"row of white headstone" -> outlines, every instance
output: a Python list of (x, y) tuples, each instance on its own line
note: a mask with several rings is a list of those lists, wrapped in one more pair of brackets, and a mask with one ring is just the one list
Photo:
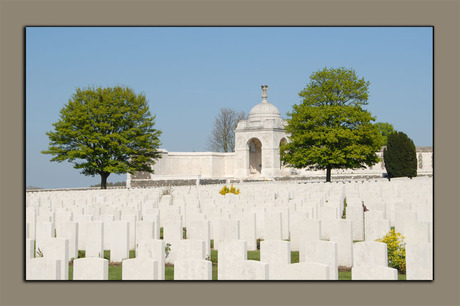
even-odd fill
[[(307, 243), (304, 253), (300, 255), (299, 263), (291, 263), (290, 241), (261, 241), (260, 250), (260, 261), (247, 260), (247, 243), (243, 240), (223, 240), (218, 255), (218, 280), (338, 280), (338, 243), (329, 241), (311, 241)], [(354, 260), (351, 272), (352, 280), (398, 280), (398, 273), (396, 269), (388, 267), (387, 248), (386, 243), (376, 242), (358, 242), (353, 245)], [(153, 239), (140, 246), (135, 258), (122, 260), (122, 280), (165, 280), (164, 241)], [(174, 265), (174, 280), (212, 280), (212, 263), (204, 257), (204, 241), (198, 240), (184, 240), (178, 253)], [(27, 280), (68, 280), (68, 272), (65, 253), (68, 240), (55, 238), (52, 244), (57, 246), (61, 243), (64, 247), (56, 248), (54, 253), (43, 257), (27, 259)], [(431, 279), (431, 264), (432, 258), (431, 243), (408, 244), (406, 253), (407, 271), (407, 280)], [(73, 280), (108, 280), (108, 260), (103, 258), (91, 257), (77, 259), (73, 261)], [(29, 240), (29, 248), (33, 248), (33, 241)]]
[[(301, 259), (309, 246), (319, 242), (335, 243), (337, 250), (337, 265), (356, 268), (354, 240), (372, 241), (385, 235), (393, 225), (407, 237), (407, 252), (416, 249), (423, 253), (432, 253), (432, 229), (430, 221), (432, 211), (430, 193), (426, 191), (430, 181), (424, 180), (416, 189), (411, 181), (400, 182), (408, 193), (401, 194), (396, 185), (380, 184), (339, 184), (328, 186), (313, 184), (296, 185), (282, 184), (252, 185), (239, 187), (247, 187), (246, 197), (230, 195), (223, 197), (208, 192), (212, 189), (217, 194), (218, 187), (206, 187), (193, 193), (191, 188), (175, 189), (175, 196), (158, 196), (161, 190), (128, 190), (129, 197), (118, 201), (126, 191), (97, 194), (89, 192), (92, 197), (90, 201), (84, 199), (88, 194), (43, 193), (28, 197), (26, 219), (27, 223), (26, 234), (32, 241), (36, 241), (37, 249), (46, 258), (57, 251), (48, 242), (53, 236), (56, 229), (56, 237), (68, 239), (69, 258), (76, 258), (78, 250), (86, 250), (87, 257), (102, 257), (104, 250), (110, 249), (111, 261), (123, 261), (129, 259), (129, 250), (138, 248), (143, 242), (160, 238), (160, 227), (163, 227), (164, 237), (163, 242), (172, 246), (165, 263), (182, 263), (181, 249), (186, 249), (185, 254), (204, 252), (197, 258), (202, 261), (210, 255), (210, 240), (214, 239), (214, 249), (221, 251), (220, 245), (228, 241), (244, 241), (246, 250), (255, 250), (257, 246), (256, 239), (262, 238), (269, 242), (290, 239), (289, 250), (299, 250)], [(408, 260), (407, 278), (411, 278), (409, 268), (427, 271), (431, 271), (432, 259), (423, 256), (423, 265), (410, 265)], [(260, 200), (250, 199), (254, 192), (261, 192), (261, 187), (270, 188), (270, 192), (260, 193)], [(432, 274), (414, 272), (418, 279), (432, 279)], [(371, 197), (371, 186), (374, 193), (391, 194), (392, 198)], [(345, 196), (347, 201), (346, 214), (347, 219), (340, 219)], [(363, 214), (361, 198), (370, 210)], [(183, 240), (183, 223), (187, 230), (187, 239)], [(331, 252), (321, 251), (325, 258)], [(311, 190), (305, 196), (301, 196), (305, 190)], [(270, 275), (276, 275), (275, 268)], [(385, 188), (391, 192), (382, 192)], [(376, 185), (381, 188), (376, 192)], [(203, 241), (202, 248), (198, 241)], [(66, 265), (61, 264), (63, 271)]]

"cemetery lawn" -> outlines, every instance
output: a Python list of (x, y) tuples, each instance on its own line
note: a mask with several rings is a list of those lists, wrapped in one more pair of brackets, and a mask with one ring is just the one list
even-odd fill
[[(122, 280), (122, 267), (120, 263), (109, 263), (109, 280)], [(211, 248), (212, 274), (212, 280), (217, 280), (217, 269), (218, 251)], [(174, 280), (174, 265), (167, 264), (165, 267), (165, 280)], [(351, 275), (351, 271), (344, 269), (339, 269), (339, 280), (352, 280)], [(255, 251), (248, 251), (247, 260), (253, 260), (260, 261), (260, 251), (259, 250)], [(291, 263), (299, 263), (299, 251), (291, 251)], [(71, 262), (69, 265), (69, 280), (73, 280), (73, 265)], [(406, 280), (406, 275), (398, 273), (398, 280)], [(104, 258), (110, 258), (110, 251), (106, 250), (104, 252)], [(79, 251), (79, 258), (85, 257), (85, 251)], [(135, 258), (135, 251), (130, 251), (130, 258)]]

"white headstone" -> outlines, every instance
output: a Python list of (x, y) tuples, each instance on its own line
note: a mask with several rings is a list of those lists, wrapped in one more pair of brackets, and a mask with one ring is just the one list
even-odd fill
[(406, 223), (404, 229), (405, 234), (402, 236), (405, 236), (405, 242), (408, 243), (415, 243), (422, 242), (427, 243), (431, 242), (430, 237), (430, 226), (431, 224), (427, 222), (416, 221), (414, 222)]
[(406, 226), (408, 226), (412, 223), (416, 222), (417, 220), (417, 213), (418, 212), (407, 209), (401, 209), (397, 208), (395, 212), (395, 231), (400, 233), (404, 236), (406, 236)]
[(73, 280), (108, 280), (108, 260), (101, 258), (94, 257), (90, 258), (85, 258), (75, 259), (73, 263), (74, 264), (73, 271)]
[(174, 267), (174, 280), (212, 280), (212, 262), (207, 260), (193, 259), (176, 259)]
[(127, 259), (123, 260), (122, 265), (122, 280), (158, 280), (158, 262), (152, 259), (140, 258), (133, 258), (131, 259)]
[(136, 223), (138, 219), (138, 216), (134, 214), (127, 214), (123, 215), (122, 213), (121, 220), (123, 221), (127, 221), (129, 224), (129, 249), (131, 250), (135, 250), (136, 236)]
[(306, 244), (304, 250), (299, 251), (299, 262), (309, 262), (326, 264), (330, 266), (329, 273), (330, 271), (330, 280), (338, 280), (338, 250), (336, 242), (328, 241), (308, 241)]
[(104, 238), (104, 250), (109, 250), (110, 248), (110, 239), (108, 239), (109, 232), (110, 228), (110, 224), (115, 221), (115, 217), (114, 215), (106, 214), (102, 214), (99, 219), (102, 223), (103, 221)]
[(155, 227), (155, 223), (152, 221), (139, 221), (137, 222), (136, 223), (136, 243), (138, 243), (144, 240), (148, 240), (155, 239), (154, 235)]
[(35, 253), (37, 258), (37, 252), (42, 252), (43, 246), (44, 241), (55, 237), (55, 230), (54, 223), (50, 222), (37, 222), (36, 233), (36, 248)]
[(39, 257), (26, 261), (26, 280), (61, 280), (61, 264), (60, 260), (58, 260), (51, 258)]
[(108, 236), (110, 240), (110, 261), (115, 262), (122, 262), (123, 259), (129, 259), (129, 223), (126, 221), (115, 221), (111, 223), (110, 233), (109, 231)]
[(160, 239), (160, 216), (159, 212), (157, 213), (152, 213), (144, 214), (143, 217), (143, 221), (149, 221), (154, 222), (154, 239)]
[(221, 219), (215, 226), (215, 227), (214, 249), (218, 251), (220, 243), (225, 240), (230, 240), (234, 239), (238, 240), (240, 237), (239, 221), (238, 220), (234, 220), (228, 219), (229, 220)]
[(301, 222), (297, 223), (297, 228), (292, 230), (291, 239), (291, 248), (294, 243), (297, 246), (296, 249), (291, 249), (293, 251), (299, 251), (303, 249), (305, 244), (309, 241), (321, 241), (321, 221), (316, 219), (306, 219)]
[(137, 244), (136, 254), (136, 258), (143, 259), (151, 259), (157, 261), (158, 269), (158, 280), (165, 280), (165, 245), (164, 241), (159, 239), (152, 239), (150, 240), (144, 240)]
[(270, 264), (269, 269), (269, 279), (272, 280), (329, 280), (330, 274), (330, 266), (326, 264), (315, 263), (307, 262), (300, 262), (302, 263), (286, 264)]
[(233, 218), (234, 220), (238, 220), (240, 223), (240, 239), (247, 241), (247, 249), (253, 251), (257, 250), (256, 226), (256, 214), (248, 212), (243, 212), (245, 213), (235, 214)]
[(26, 210), (26, 222), (30, 224), (29, 227), (29, 239), (31, 239), (35, 240), (36, 238), (35, 234), (36, 224), (36, 217), (37, 217), (35, 209), (32, 207), (27, 207)]
[(345, 267), (352, 267), (353, 263), (353, 243), (352, 224), (351, 220), (340, 219), (336, 221), (335, 226), (331, 229), (330, 236), (330, 241), (333, 241), (337, 243), (338, 253), (338, 265)]
[(261, 241), (260, 246), (260, 261), (270, 264), (291, 264), (291, 256), (290, 243), (289, 241), (273, 240), (264, 240), (266, 241)]
[(280, 212), (266, 212), (264, 218), (264, 239), (267, 240), (281, 240), (283, 239), (282, 228), (282, 217)]
[(205, 257), (207, 257), (211, 255), (210, 243), (210, 224), (209, 220), (192, 220), (194, 221), (190, 221), (189, 225), (187, 228), (187, 238), (190, 239), (202, 240), (205, 241)]
[(338, 209), (339, 208), (335, 207), (321, 206), (319, 212), (320, 212), (321, 228), (321, 239), (325, 240), (329, 240), (330, 238), (330, 231), (331, 229), (339, 218), (339, 214)]
[(346, 211), (346, 219), (352, 221), (352, 228), (353, 240), (357, 240), (361, 241), (364, 240), (364, 211), (362, 207), (351, 207), (347, 206)]
[(78, 244), (77, 246), (78, 238), (78, 224), (77, 222), (69, 221), (71, 222), (67, 222), (61, 223), (59, 227), (60, 229), (56, 231), (56, 234), (57, 238), (61, 238), (68, 239), (69, 241), (69, 258), (78, 258)]
[(358, 265), (360, 266), (353, 267), (351, 271), (352, 273), (352, 280), (398, 280), (398, 270), (392, 268), (380, 266), (364, 265)]
[(68, 274), (69, 252), (69, 240), (67, 239), (53, 238), (43, 240), (42, 249), (42, 253), (44, 258), (49, 258), (61, 261), (60, 262), (60, 274), (61, 272), (60, 279), (63, 280), (68, 280)]
[(387, 267), (388, 265), (387, 248), (387, 244), (382, 242), (370, 241), (360, 242), (354, 243), (353, 248), (353, 268), (361, 265), (376, 266), (380, 266)]
[(206, 259), (205, 244), (204, 240), (187, 239), (185, 240), (178, 240), (174, 246), (176, 254), (176, 260), (179, 259), (185, 260), (186, 259), (197, 259), (204, 260)]
[(227, 280), (269, 280), (269, 264), (263, 262), (251, 260), (243, 260), (241, 261), (236, 261), (232, 262), (232, 268), (227, 270), (228, 272), (225, 278)]
[(25, 255), (26, 261), (34, 258), (34, 247), (35, 241), (31, 239), (26, 239), (26, 246)]
[(365, 219), (365, 241), (375, 241), (375, 240), (383, 238), (389, 232), (391, 228), (390, 225), (390, 221), (385, 219)]
[(414, 242), (406, 244), (406, 280), (433, 280), (433, 250), (432, 243), (424, 242)]
[(74, 221), (78, 222), (78, 240), (77, 245), (79, 250), (85, 250), (86, 248), (85, 240), (86, 238), (86, 224), (93, 221), (93, 216), (91, 215), (75, 215), (74, 217)]
[(220, 248), (218, 252), (218, 279), (221, 280), (226, 279), (230, 279), (231, 271), (233, 268), (233, 262), (236, 261), (247, 260), (247, 245), (246, 241), (240, 240), (223, 240), (221, 243)]
[(85, 241), (86, 247), (85, 257), (99, 257), (104, 258), (104, 229), (103, 222), (99, 221), (94, 221), (86, 223), (86, 237)]

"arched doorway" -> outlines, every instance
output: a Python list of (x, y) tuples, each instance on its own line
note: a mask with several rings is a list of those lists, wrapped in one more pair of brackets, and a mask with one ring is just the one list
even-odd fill
[(260, 140), (256, 138), (253, 138), (248, 141), (249, 161), (249, 173), (252, 174), (260, 174), (262, 170), (262, 144)]
[[(287, 142), (287, 140), (284, 136), (280, 141), (278, 149), (279, 155), (281, 157), (281, 156), (280, 152), (281, 154), (280, 148), (281, 146), (286, 144)], [(279, 161), (280, 170), (282, 174), (284, 170), (284, 167), (281, 161), (281, 159)]]

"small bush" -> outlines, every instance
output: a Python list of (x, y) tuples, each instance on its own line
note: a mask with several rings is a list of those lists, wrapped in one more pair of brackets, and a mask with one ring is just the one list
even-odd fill
[(229, 189), (225, 184), (224, 186), (220, 191), (219, 193), (222, 195), (224, 195), (228, 193), (232, 193), (236, 195), (240, 194), (240, 189), (237, 189), (233, 187), (233, 183)]
[(404, 239), (405, 237), (400, 234), (395, 232), (393, 227), (388, 234), (382, 238), (375, 240), (379, 242), (383, 242), (387, 244), (388, 256), (388, 265), (389, 267), (397, 269), (400, 273), (405, 274), (406, 270), (406, 252)]

